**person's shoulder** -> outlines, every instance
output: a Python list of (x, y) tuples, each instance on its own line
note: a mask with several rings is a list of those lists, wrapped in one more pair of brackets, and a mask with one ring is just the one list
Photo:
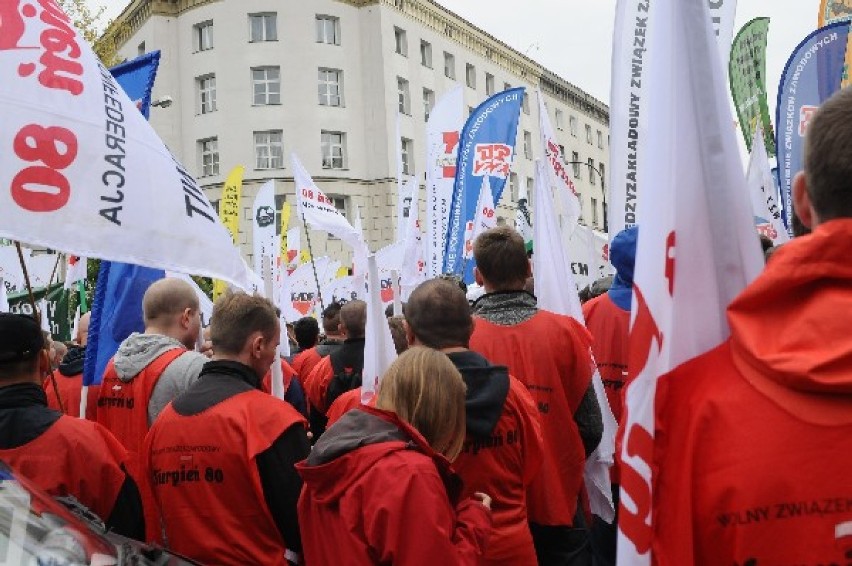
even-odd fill
[(714, 348), (685, 362), (658, 379), (658, 398), (661, 402), (685, 404), (700, 403), (706, 406), (716, 401), (726, 402), (732, 395), (736, 388), (748, 386), (737, 369), (731, 356), (730, 343), (726, 341)]
[(63, 415), (55, 424), (57, 431), (65, 438), (73, 442), (75, 449), (80, 449), (91, 455), (102, 458), (107, 458), (107, 455), (113, 456), (124, 451), (119, 442), (105, 426), (93, 421)]

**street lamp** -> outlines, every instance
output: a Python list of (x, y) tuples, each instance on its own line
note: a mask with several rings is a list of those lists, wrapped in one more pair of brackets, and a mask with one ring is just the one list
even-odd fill
[(587, 162), (577, 161), (565, 161), (564, 164), (569, 165), (581, 165), (589, 168), (590, 172), (593, 171), (598, 174), (601, 180), (601, 184), (603, 212), (603, 230), (608, 233), (608, 220), (606, 195), (605, 178), (600, 170)]

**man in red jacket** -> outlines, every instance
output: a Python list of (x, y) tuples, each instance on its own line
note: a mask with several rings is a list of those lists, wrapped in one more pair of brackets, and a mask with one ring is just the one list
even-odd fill
[(545, 449), (543, 466), (528, 490), (528, 513), (539, 565), (589, 564), (591, 557), (586, 531), (577, 509), (586, 457), (597, 447), (603, 432), (602, 417), (591, 382), (593, 371), (590, 353), (591, 337), (575, 319), (537, 309), (535, 297), (523, 290), (531, 271), (523, 238), (509, 227), (498, 227), (480, 234), (474, 245), (476, 282), (487, 292), (474, 303), (475, 326), (469, 347), (491, 361), (508, 367), (508, 371), (526, 386), (539, 410)]
[(852, 488), (848, 479), (852, 449), (852, 345), (849, 316), (852, 311), (852, 193), (849, 149), (852, 145), (852, 90), (844, 89), (824, 103), (811, 120), (807, 132), (804, 173), (798, 173), (793, 184), (793, 201), (800, 220), (814, 232), (785, 244), (772, 257), (764, 272), (730, 304), (727, 314), (731, 335), (721, 346), (682, 365), (659, 380), (656, 403), (655, 471), (653, 555), (658, 565), (690, 565), (848, 564), (852, 558)]
[(145, 443), (146, 468), (170, 549), (205, 564), (269, 564), (298, 563), (301, 546), (296, 507), (303, 482), (293, 467), (310, 453), (304, 418), (289, 404), (261, 391), (261, 378), (275, 360), (281, 333), (276, 309), (268, 299), (241, 293), (225, 295), (215, 303), (210, 325), (215, 360), (206, 364), (198, 381), (168, 406), (151, 428)]
[(543, 446), (538, 411), (525, 387), (502, 366), (495, 366), (482, 356), (468, 349), (473, 322), (465, 293), (454, 283), (440, 279), (433, 279), (422, 284), (413, 291), (406, 306), (407, 338), (411, 346), (424, 346), (444, 352), (459, 371), (466, 385), (466, 438), (463, 451), (454, 462), (454, 467), (464, 483), (464, 495), (482, 492), (492, 496), (492, 532), (482, 564), (535, 564), (536, 558), (527, 518), (526, 490), (541, 467)]
[(41, 381), (50, 368), (49, 356), (44, 347), (43, 336), (38, 323), (30, 317), (0, 312), (0, 459), (53, 497), (73, 497), (104, 520), (107, 527), (132, 538), (142, 539), (145, 533), (141, 499), (137, 485), (127, 471), (128, 453), (107, 430), (93, 422), (67, 416), (49, 408)]

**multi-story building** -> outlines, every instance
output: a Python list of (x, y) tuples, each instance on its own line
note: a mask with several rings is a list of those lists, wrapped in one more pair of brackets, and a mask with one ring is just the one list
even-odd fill
[[(212, 202), (218, 200), (226, 174), (236, 165), (246, 166), (242, 197), (247, 228), (253, 196), (263, 182), (275, 178), (278, 204), (295, 201), (289, 153), (296, 153), (322, 189), (350, 219), (358, 206), (364, 219), (365, 233), (373, 250), (395, 239), (397, 113), (402, 113), (400, 128), (404, 172), (424, 176), (426, 118), (438, 98), (457, 83), (465, 84), (465, 103), (471, 110), (495, 92), (521, 85), (529, 92), (520, 117), (513, 173), (498, 207), (498, 217), (512, 225), (520, 185), (525, 183), (532, 195), (534, 158), (542, 155), (535, 89), (543, 92), (553, 126), (580, 193), (585, 223), (603, 230), (606, 213), (605, 179), (608, 155), (608, 107), (581, 90), (432, 0), (133, 0), (116, 20), (119, 55), (129, 59), (148, 51), (161, 50), (161, 61), (153, 98), (171, 97), (171, 107), (153, 109), (151, 123), (174, 153), (195, 173)], [(312, 231), (314, 255), (326, 253), (348, 262), (350, 257), (341, 242)], [(251, 251), (249, 229), (239, 239), (247, 256)]]

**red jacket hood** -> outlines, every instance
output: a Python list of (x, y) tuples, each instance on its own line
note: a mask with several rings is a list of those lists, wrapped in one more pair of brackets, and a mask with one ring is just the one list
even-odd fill
[(849, 336), (852, 313), (852, 220), (833, 220), (820, 226), (810, 235), (798, 238), (786, 244), (773, 255), (765, 270), (728, 308), (728, 318), (731, 329), (731, 344), (735, 359), (763, 377), (785, 388), (804, 393), (851, 394), (852, 389), (852, 340)]
[(305, 489), (310, 490), (312, 498), (323, 504), (337, 500), (377, 462), (392, 453), (405, 450), (415, 451), (433, 459), (448, 489), (451, 501), (456, 499), (461, 490), (460, 482), (450, 469), (450, 464), (444, 457), (433, 450), (418, 431), (402, 420), (394, 413), (364, 406), (346, 412), (330, 429), (329, 427), (314, 447), (309, 458), (295, 466), (304, 480)]

